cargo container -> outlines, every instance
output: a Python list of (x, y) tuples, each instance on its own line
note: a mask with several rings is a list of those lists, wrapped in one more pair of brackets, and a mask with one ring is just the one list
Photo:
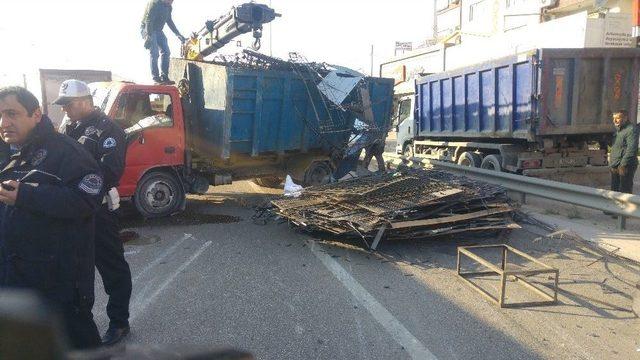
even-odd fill
[(399, 106), (398, 115), (402, 121), (398, 127), (397, 153), (415, 154), (465, 165), (571, 181), (563, 178), (588, 173), (607, 174), (607, 147), (615, 130), (610, 117), (615, 110), (627, 110), (631, 119), (636, 119), (638, 102), (638, 83), (640, 67), (640, 49), (615, 48), (590, 48), (586, 49), (543, 49), (459, 69), (418, 78), (415, 82), (415, 97), (404, 98)]

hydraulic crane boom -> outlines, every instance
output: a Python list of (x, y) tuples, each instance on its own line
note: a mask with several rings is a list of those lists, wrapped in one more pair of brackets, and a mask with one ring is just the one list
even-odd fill
[(246, 3), (236, 7), (233, 7), (229, 13), (215, 20), (207, 21), (203, 29), (192, 35), (183, 48), (183, 57), (192, 60), (201, 60), (205, 57), (215, 52), (238, 36), (253, 31), (254, 42), (251, 47), (257, 51), (261, 46), (262, 26), (281, 16), (272, 9), (266, 5), (253, 3)]

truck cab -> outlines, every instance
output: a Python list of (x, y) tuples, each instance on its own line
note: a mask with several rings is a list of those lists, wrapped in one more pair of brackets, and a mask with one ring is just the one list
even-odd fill
[(414, 108), (415, 96), (405, 96), (400, 99), (397, 108), (397, 123), (396, 130), (397, 134), (396, 145), (396, 153), (402, 155), (409, 157), (413, 156), (412, 141), (416, 134), (414, 112)]
[(178, 90), (172, 86), (141, 85), (124, 82), (91, 83), (95, 104), (125, 130), (127, 141), (126, 167), (118, 188), (120, 195), (123, 199), (132, 199), (139, 212), (146, 217), (162, 216), (174, 213), (184, 208), (186, 190), (182, 180), (185, 172), (186, 156), (186, 147), (184, 115)]

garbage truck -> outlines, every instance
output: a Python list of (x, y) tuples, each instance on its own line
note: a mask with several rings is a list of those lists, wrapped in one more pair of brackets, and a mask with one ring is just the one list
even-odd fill
[(170, 76), (178, 82), (176, 86), (139, 84), (128, 82), (104, 82), (91, 84), (95, 104), (125, 129), (128, 143), (125, 171), (118, 188), (121, 198), (132, 201), (139, 213), (148, 218), (171, 215), (185, 209), (187, 193), (204, 194), (211, 185), (228, 184), (235, 180), (254, 179), (261, 185), (272, 186), (279, 184), (286, 175), (305, 185), (317, 185), (329, 182), (338, 162), (342, 159), (356, 119), (365, 119), (381, 129), (389, 130), (392, 110), (393, 80), (360, 76), (354, 72), (324, 64), (284, 61), (248, 51), (244, 61), (208, 62), (177, 58), (171, 60)]
[(398, 118), (396, 152), (408, 156), (421, 156), (476, 167), (599, 187), (608, 183), (607, 150), (615, 130), (611, 120), (612, 113), (619, 110), (627, 110), (630, 119), (636, 119), (638, 104), (638, 89), (640, 70), (640, 48), (577, 48), (573, 49), (541, 49), (453, 70), (420, 77), (415, 80), (415, 96), (402, 97), (396, 114)]

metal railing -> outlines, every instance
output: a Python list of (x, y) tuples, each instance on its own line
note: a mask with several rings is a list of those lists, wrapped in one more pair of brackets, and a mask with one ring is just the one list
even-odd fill
[[(640, 218), (640, 196), (583, 186), (508, 173), (488, 170), (472, 167), (461, 166), (456, 164), (428, 159), (415, 157), (409, 160), (417, 167), (421, 167), (427, 164), (435, 168), (489, 183), (500, 185), (507, 189), (521, 194), (521, 201), (525, 202), (525, 194), (533, 195), (538, 197), (602, 211), (613, 214), (618, 215), (618, 229), (625, 230), (627, 218)], [(401, 161), (404, 157), (390, 156)]]

